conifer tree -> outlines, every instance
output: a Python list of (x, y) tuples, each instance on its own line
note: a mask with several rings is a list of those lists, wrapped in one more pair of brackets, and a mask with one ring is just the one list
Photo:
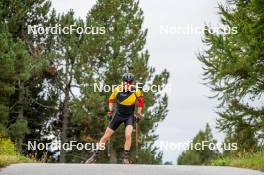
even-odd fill
[[(264, 111), (264, 107), (261, 101), (263, 101), (264, 78), (264, 66), (263, 62), (264, 58), (264, 36), (264, 22), (264, 6), (263, 1), (259, 0), (246, 1), (244, 0), (230, 0), (226, 5), (220, 5), (219, 8), (221, 19), (223, 26), (220, 34), (209, 32), (212, 31), (209, 26), (205, 32), (204, 42), (209, 48), (199, 55), (199, 60), (203, 63), (205, 80), (207, 80), (207, 84), (216, 94), (216, 98), (221, 102), (219, 106), (218, 128), (223, 131), (228, 132), (236, 132), (235, 140), (241, 142), (237, 144), (242, 146), (252, 138), (250, 146), (255, 143), (255, 138), (260, 138), (263, 133), (264, 119), (263, 121)], [(249, 137), (248, 133), (252, 133)], [(229, 31), (236, 31), (234, 32), (227, 32)]]
[[(34, 35), (28, 32), (28, 26), (39, 25), (45, 26), (45, 22), (47, 19), (47, 15), (50, 6), (50, 2), (43, 0), (37, 0), (35, 1), (1, 1), (0, 6), (1, 10), (0, 14), (1, 26), (1, 32), (4, 31), (9, 36), (10, 46), (9, 50), (6, 50), (6, 54), (13, 54), (13, 64), (9, 59), (10, 68), (15, 74), (9, 80), (10, 84), (12, 84), (12, 91), (8, 94), (9, 98), (5, 98), (4, 103), (9, 104), (8, 114), (5, 112), (4, 116), (8, 116), (3, 123), (9, 122), (7, 126), (9, 135), (16, 143), (17, 147), (21, 150), (24, 137), (28, 134), (30, 130), (35, 131), (38, 129), (34, 128), (29, 129), (28, 124), (28, 118), (27, 114), (31, 114), (33, 109), (29, 107), (33, 102), (36, 103), (37, 101), (31, 94), (30, 89), (39, 85), (32, 81), (38, 78), (43, 70), (43, 68), (47, 62), (45, 58), (42, 56), (44, 48), (42, 46), (45, 36), (46, 35)], [(37, 118), (32, 118), (33, 120), (37, 120)], [(5, 45), (7, 41), (3, 41)], [(38, 128), (41, 129), (41, 124)], [(3, 62), (7, 63), (5, 59)]]
[[(96, 60), (87, 59), (87, 55), (89, 55), (85, 48), (87, 47), (87, 40), (86, 35), (73, 30), (72, 33), (68, 33), (48, 34), (48, 50), (50, 50), (50, 54), (54, 56), (52, 60), (57, 70), (56, 76), (53, 81), (50, 82), (54, 88), (58, 95), (58, 110), (53, 119), (52, 127), (56, 128), (54, 133), (57, 139), (63, 144), (69, 141), (82, 141), (82, 136), (83, 126), (88, 124), (82, 120), (86, 119), (90, 121), (93, 116), (93, 111), (97, 111), (97, 107), (101, 97), (92, 91), (86, 91), (87, 86), (91, 85), (95, 80), (94, 76), (98, 67), (92, 63), (98, 61)], [(76, 19), (72, 10), (65, 14), (58, 14), (53, 10), (50, 18), (49, 23), (53, 25), (57, 24), (62, 28), (71, 26), (75, 24), (75, 28), (84, 28), (84, 22), (80, 19)], [(64, 149), (60, 149), (60, 162), (74, 162), (76, 157), (81, 153), (79, 150), (68, 152)], [(86, 158), (80, 156), (82, 160)], [(78, 158), (77, 162), (81, 162)], [(88, 110), (83, 111), (84, 108)], [(74, 158), (70, 155), (76, 156)]]
[[(127, 0), (122, 1), (118, 0), (112, 0), (108, 1), (104, 0), (98, 0), (96, 4), (87, 16), (87, 25), (101, 26), (105, 27), (105, 33), (102, 35), (95, 35), (88, 40), (87, 53), (90, 59), (98, 60), (99, 61), (94, 63), (100, 63), (100, 67), (98, 77), (102, 84), (107, 85), (117, 85), (121, 83), (122, 74), (129, 71), (135, 75), (136, 81), (148, 87), (152, 85), (159, 85), (161, 90), (164, 88), (167, 83), (169, 75), (168, 70), (163, 70), (160, 74), (156, 74), (154, 68), (149, 66), (149, 60), (150, 56), (148, 52), (145, 48), (147, 30), (143, 28), (142, 24), (144, 19), (142, 10), (139, 6), (139, 1)], [(140, 154), (141, 156), (137, 163), (161, 163), (162, 154), (158, 150), (153, 144), (157, 137), (154, 133), (155, 129), (158, 125), (158, 122), (162, 121), (167, 116), (167, 105), (168, 99), (166, 93), (147, 91), (149, 92), (144, 92), (145, 104), (143, 109), (144, 117), (140, 122)], [(115, 135), (111, 141), (111, 149), (112, 155), (111, 162), (116, 162), (121, 155), (123, 148), (123, 130), (122, 126), (115, 134)], [(105, 114), (109, 110), (106, 102), (111, 93), (112, 92), (102, 92), (100, 95), (105, 99), (104, 107), (103, 107)], [(135, 147), (132, 147), (132, 159), (135, 159)]]
[(15, 89), (14, 79), (15, 73), (15, 55), (14, 45), (15, 45), (12, 39), (10, 34), (2, 28), (1, 27), (0, 38), (1, 36), (0, 45), (0, 62), (1, 60), (0, 69), (0, 75), (1, 73), (0, 82), (0, 86), (1, 92), (0, 90), (1, 95), (0, 100), (0, 128), (2, 135), (7, 135), (7, 128), (9, 119), (9, 115), (10, 109), (9, 111), (10, 102), (9, 97), (14, 93)]
[[(201, 131), (198, 132), (198, 133), (193, 139), (191, 143), (193, 144), (188, 146), (190, 147), (178, 157), (178, 164), (181, 165), (208, 165), (210, 162), (211, 160), (216, 159), (219, 153), (217, 147), (216, 148), (207, 146), (211, 143), (215, 145), (217, 144), (217, 142), (213, 137), (211, 129), (208, 123), (206, 126), (205, 130)], [(200, 145), (199, 147), (197, 146), (195, 146), (195, 144)], [(204, 147), (201, 145), (204, 144)]]

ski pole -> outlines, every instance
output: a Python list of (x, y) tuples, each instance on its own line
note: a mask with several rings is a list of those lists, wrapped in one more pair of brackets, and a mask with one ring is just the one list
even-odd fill
[(110, 151), (111, 147), (110, 143), (111, 145), (110, 138), (107, 144), (107, 155), (110, 159), (111, 156), (111, 152)]
[(139, 157), (138, 152), (138, 144), (139, 130), (139, 124), (138, 123), (139, 119), (136, 119), (136, 159), (140, 158)]
[[(111, 145), (110, 138), (106, 146), (107, 148), (107, 155), (110, 159), (111, 155), (111, 151), (110, 153), (111, 146), (110, 143)], [(106, 114), (105, 118), (107, 119), (108, 123), (109, 125), (111, 121), (111, 120)]]

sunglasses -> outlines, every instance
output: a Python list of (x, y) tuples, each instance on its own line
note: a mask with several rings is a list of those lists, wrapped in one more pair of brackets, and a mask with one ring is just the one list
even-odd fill
[(132, 81), (123, 81), (129, 84), (132, 84), (134, 82)]

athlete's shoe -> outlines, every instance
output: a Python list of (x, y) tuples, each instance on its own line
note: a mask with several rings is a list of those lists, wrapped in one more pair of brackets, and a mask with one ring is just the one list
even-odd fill
[(130, 164), (130, 162), (128, 158), (123, 158), (122, 163), (125, 164)]
[(95, 152), (94, 152), (90, 158), (85, 161), (85, 164), (89, 164), (96, 163), (97, 159), (99, 154)]
[(124, 151), (122, 161), (123, 164), (130, 164), (131, 162), (129, 160), (129, 151)]

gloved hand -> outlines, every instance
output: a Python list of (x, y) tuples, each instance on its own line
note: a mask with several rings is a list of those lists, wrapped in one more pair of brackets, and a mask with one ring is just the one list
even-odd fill
[(109, 122), (111, 119), (112, 121), (113, 111), (108, 111), (107, 115), (108, 117)]
[(134, 114), (134, 115), (136, 119), (136, 121), (138, 121), (142, 118), (142, 114), (141, 114), (137, 112)]

